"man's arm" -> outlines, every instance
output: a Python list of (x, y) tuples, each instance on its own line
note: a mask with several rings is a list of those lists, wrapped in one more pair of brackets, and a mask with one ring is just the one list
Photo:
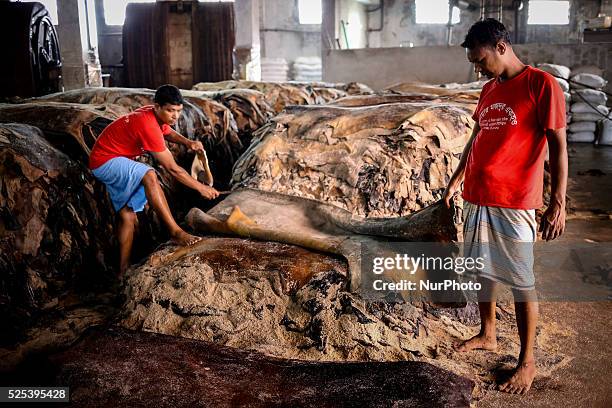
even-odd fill
[(552, 240), (558, 237), (564, 232), (566, 215), (565, 207), (566, 203), (566, 195), (568, 171), (568, 161), (566, 135), (566, 128), (552, 130), (546, 130), (546, 136), (548, 141), (549, 155), (549, 160), (551, 175), (551, 194), (549, 206), (544, 213), (541, 220), (540, 229), (542, 233), (542, 238), (547, 241)]
[(186, 186), (199, 192), (204, 198), (211, 199), (217, 198), (219, 194), (217, 190), (213, 188), (200, 183), (194, 179), (181, 167), (176, 163), (172, 155), (167, 148), (165, 151), (152, 153), (155, 159), (177, 180)]
[(446, 189), (443, 195), (443, 199), (446, 204), (446, 206), (450, 208), (450, 201), (455, 194), (459, 189), (460, 186), (464, 179), (466, 165), (468, 156), (475, 138), (478, 134), (480, 130), (479, 124), (475, 122), (474, 128), (470, 137), (463, 150), (460, 161), (452, 176)]
[(177, 132), (171, 129), (169, 134), (164, 135), (165, 139), (170, 142), (180, 144), (186, 147), (191, 150), (196, 151), (204, 151), (202, 143), (198, 141), (194, 141), (186, 138)]

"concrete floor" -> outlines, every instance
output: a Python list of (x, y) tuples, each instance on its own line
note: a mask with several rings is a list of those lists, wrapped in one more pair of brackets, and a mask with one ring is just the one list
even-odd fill
[[(556, 407), (560, 406), (583, 407), (612, 407), (612, 325), (608, 319), (612, 314), (612, 302), (603, 300), (596, 302), (542, 302), (540, 306), (542, 324), (552, 324), (559, 328), (560, 333), (568, 333), (554, 338), (554, 345), (560, 352), (573, 358), (569, 364), (555, 371), (548, 377), (537, 377), (529, 394), (525, 396), (516, 396), (492, 391), (477, 403), (477, 407)], [(558, 241), (557, 245), (590, 242), (586, 240), (612, 245), (612, 146), (595, 146), (588, 144), (571, 144), (569, 148), (570, 164), (568, 195), (573, 198), (572, 205), (577, 211), (567, 221), (566, 232)], [(554, 281), (557, 272), (553, 270), (536, 271), (536, 279)], [(612, 265), (612, 258), (606, 258), (610, 261), (607, 266)]]

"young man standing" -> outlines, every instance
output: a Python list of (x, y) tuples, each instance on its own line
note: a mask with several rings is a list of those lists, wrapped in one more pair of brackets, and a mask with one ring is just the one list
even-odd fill
[(542, 218), (540, 230), (545, 241), (551, 240), (563, 234), (565, 223), (565, 202), (568, 166), (567, 162), (565, 100), (562, 91), (556, 81), (551, 75), (522, 63), (513, 52), (508, 33), (503, 24), (493, 19), (476, 22), (470, 29), (462, 46), (466, 48), (468, 60), (474, 64), (475, 71), (492, 79), (484, 85), (473, 119), (477, 122), (444, 195), (447, 205), (460, 188), (463, 180), (464, 216), (464, 240), (467, 248), (485, 246), (506, 258), (502, 268), (496, 267), (494, 260), (492, 268), (479, 274), (482, 289), (479, 294), (479, 308), (481, 320), (481, 333), (457, 346), (458, 351), (465, 352), (477, 349), (493, 350), (497, 348), (495, 321), (495, 286), (500, 283), (511, 286), (514, 297), (517, 323), (521, 346), (518, 364), (511, 377), (500, 386), (500, 390), (521, 395), (529, 390), (536, 373), (534, 350), (538, 310), (533, 269), (533, 247), (537, 234), (535, 210), (543, 205), (542, 198), (544, 163), (548, 143), (552, 181), (551, 201)]
[(171, 142), (181, 144), (194, 151), (204, 151), (202, 143), (185, 138), (170, 127), (176, 124), (183, 107), (183, 100), (179, 89), (171, 85), (163, 85), (157, 89), (154, 98), (154, 105), (142, 107), (131, 113), (116, 120), (105, 128), (92, 149), (89, 159), (89, 167), (96, 178), (105, 184), (115, 210), (120, 216), (117, 230), (120, 247), (120, 276), (128, 268), (135, 226), (137, 221), (136, 213), (142, 211), (148, 201), (162, 221), (168, 228), (173, 241), (179, 245), (191, 245), (202, 239), (189, 234), (179, 227), (172, 215), (154, 169), (143, 163), (138, 162), (133, 159), (146, 152), (150, 152), (159, 164), (181, 183), (199, 192), (204, 198), (215, 199), (219, 193), (213, 188), (202, 184), (192, 178), (184, 169), (177, 165), (172, 155), (166, 146), (164, 138)]

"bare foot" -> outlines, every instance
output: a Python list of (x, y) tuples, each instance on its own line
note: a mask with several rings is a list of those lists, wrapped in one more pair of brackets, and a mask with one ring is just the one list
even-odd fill
[(172, 241), (176, 244), (180, 246), (190, 246), (202, 240), (202, 237), (195, 236), (188, 233), (182, 230), (178, 230), (178, 231), (172, 234)]
[(479, 334), (459, 344), (455, 345), (454, 349), (459, 352), (466, 352), (479, 349), (486, 350), (495, 351), (497, 347), (497, 342), (495, 337), (487, 336)]
[(502, 391), (513, 394), (525, 394), (530, 388), (536, 374), (535, 361), (531, 360), (526, 362), (520, 363), (511, 377), (506, 382), (499, 386), (499, 390)]

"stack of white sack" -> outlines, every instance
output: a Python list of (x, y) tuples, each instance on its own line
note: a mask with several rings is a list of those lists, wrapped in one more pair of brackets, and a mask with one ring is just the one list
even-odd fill
[(543, 71), (547, 72), (554, 76), (563, 91), (565, 96), (566, 106), (566, 111), (567, 123), (569, 124), (571, 120), (570, 105), (571, 99), (569, 82), (568, 82), (571, 72), (569, 67), (560, 65), (545, 63), (541, 63), (536, 67)]
[(261, 77), (262, 81), (275, 82), (284, 82), (288, 81), (289, 66), (287, 62), (284, 58), (261, 58)]
[(612, 146), (612, 119), (604, 119), (598, 123), (599, 131), (598, 133), (599, 135), (596, 143), (602, 145), (607, 145)]
[(573, 142), (586, 142), (591, 143), (595, 142), (598, 126), (598, 122), (602, 121), (609, 114), (609, 110), (606, 106), (607, 100), (607, 95), (601, 90), (607, 83), (601, 76), (589, 73), (581, 73), (571, 77), (571, 122), (568, 127), (568, 141)]
[(322, 61), (320, 57), (298, 57), (293, 64), (293, 80), (301, 82), (312, 82), (321, 81), (322, 77)]

